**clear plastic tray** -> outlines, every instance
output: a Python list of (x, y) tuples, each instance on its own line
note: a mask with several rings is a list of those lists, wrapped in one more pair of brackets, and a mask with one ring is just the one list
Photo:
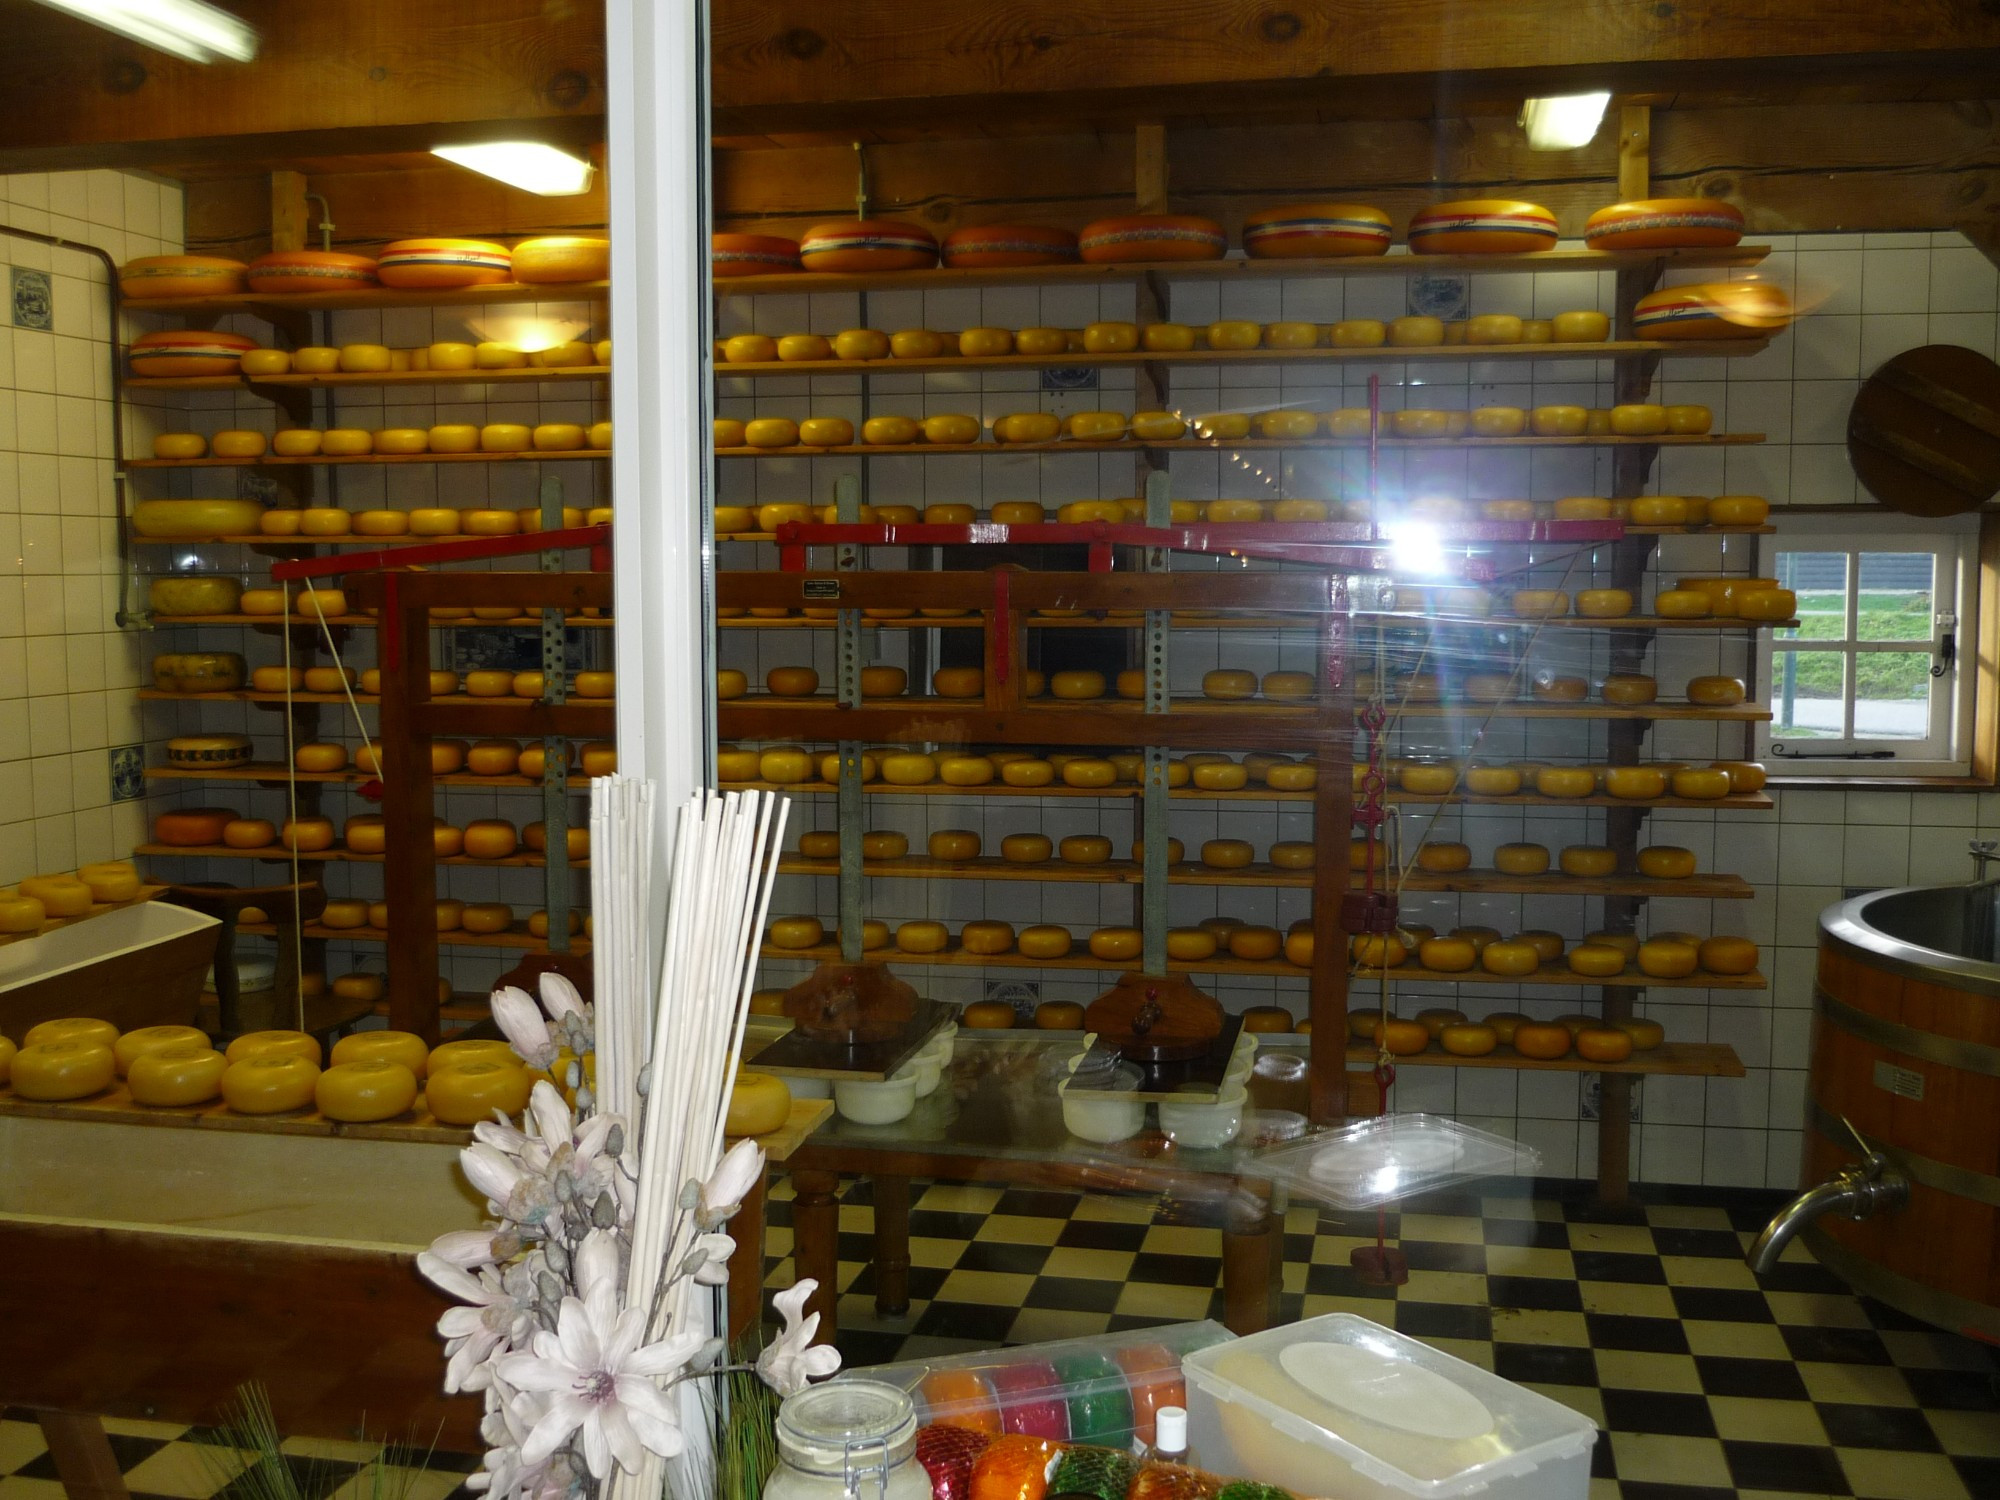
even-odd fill
[(1192, 1353), (1184, 1361), (1192, 1446), (1205, 1468), (1277, 1485), (1302, 1495), (1340, 1496), (1342, 1500), (1400, 1500), (1408, 1495), (1436, 1500), (1475, 1495), (1481, 1500), (1585, 1500), (1595, 1429), (1591, 1419), (1528, 1389), (1355, 1314), (1328, 1314)]
[(1513, 1140), (1434, 1115), (1417, 1113), (1380, 1116), (1260, 1150), (1245, 1165), (1245, 1170), (1286, 1186), (1297, 1196), (1346, 1208), (1368, 1208), (1475, 1178), (1531, 1172), (1540, 1164), (1539, 1153)]
[(1226, 1327), (1205, 1320), (1104, 1335), (922, 1359), (843, 1372), (857, 1379), (885, 1382), (910, 1393), (920, 1424), (946, 1422), (1123, 1449), (1135, 1439), (1152, 1441), (1152, 1414), (1159, 1406), (1187, 1404), (1181, 1365), (1186, 1354), (1232, 1339)]

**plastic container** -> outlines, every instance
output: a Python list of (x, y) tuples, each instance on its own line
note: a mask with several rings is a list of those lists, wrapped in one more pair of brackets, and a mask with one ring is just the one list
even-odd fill
[(1206, 1320), (1090, 1337), (902, 1362), (836, 1376), (829, 1386), (855, 1379), (884, 1382), (910, 1394), (919, 1423), (950, 1423), (994, 1434), (1016, 1432), (1063, 1441), (1127, 1448), (1135, 1435), (1151, 1441), (1151, 1413), (1164, 1405), (1186, 1405), (1179, 1365), (1192, 1351), (1228, 1342), (1232, 1335), (1218, 1323)]
[(1338, 1495), (1344, 1500), (1477, 1496), (1482, 1500), (1585, 1500), (1596, 1424), (1559, 1403), (1356, 1315), (1336, 1312), (1191, 1353), (1183, 1360), (1191, 1445), (1211, 1472), (1239, 1475), (1309, 1495)]
[(1539, 1164), (1539, 1154), (1510, 1139), (1426, 1113), (1376, 1117), (1334, 1130), (1320, 1132), (1258, 1154), (1255, 1161), (1256, 1174), (1286, 1186), (1301, 1197), (1346, 1208), (1368, 1208), (1479, 1177), (1531, 1173)]
[(1227, 1083), (1213, 1102), (1206, 1098), (1192, 1098), (1186, 1102), (1161, 1100), (1158, 1107), (1161, 1130), (1168, 1138), (1185, 1147), (1204, 1149), (1219, 1148), (1237, 1140), (1245, 1109), (1246, 1090), (1241, 1082)]

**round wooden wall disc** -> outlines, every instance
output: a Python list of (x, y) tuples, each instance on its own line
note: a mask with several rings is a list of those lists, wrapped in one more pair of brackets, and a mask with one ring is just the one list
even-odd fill
[(1869, 492), (1887, 506), (1917, 516), (1944, 516), (1977, 509), (2000, 488), (2000, 365), (1975, 351), (1952, 345), (1930, 345), (1903, 352), (1877, 369), (1867, 380), (1850, 410), (1847, 445), (1852, 465)]

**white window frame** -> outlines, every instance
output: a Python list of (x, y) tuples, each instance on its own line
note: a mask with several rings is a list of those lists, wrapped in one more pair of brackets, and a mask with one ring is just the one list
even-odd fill
[[(1973, 695), (1977, 675), (1979, 534), (1977, 516), (1928, 518), (1900, 515), (1789, 515), (1773, 514), (1779, 533), (1761, 540), (1759, 573), (1772, 577), (1777, 552), (1931, 552), (1935, 557), (1930, 648), (1935, 666), (1940, 639), (1949, 630), (1954, 642), (1953, 658), (1932, 692), (1932, 734), (1924, 740), (1891, 740), (1859, 736), (1838, 740), (1783, 740), (1774, 732), (1782, 652), (1772, 630), (1758, 632), (1758, 670), (1774, 709), (1774, 721), (1757, 726), (1757, 750), (1772, 776), (1880, 778), (1969, 775), (1973, 750)], [(1850, 637), (1840, 651), (1849, 659), (1875, 651), (1924, 650), (1923, 642), (1854, 642)], [(1858, 562), (1849, 561), (1850, 629), (1858, 581)], [(1855, 673), (1845, 673), (1851, 706)]]

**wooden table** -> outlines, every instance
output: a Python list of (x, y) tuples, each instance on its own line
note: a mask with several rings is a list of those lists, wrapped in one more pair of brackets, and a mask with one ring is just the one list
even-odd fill
[[(211, 1421), (244, 1380), (262, 1381), (285, 1436), (352, 1438), (361, 1423), (449, 1451), (480, 1452), (481, 1397), (442, 1395), (444, 1357), (434, 1324), (451, 1302), (415, 1272), (415, 1255), (441, 1232), (479, 1226), (485, 1206), (463, 1181), (456, 1159), (472, 1133), (416, 1111), (377, 1125), (340, 1124), (311, 1111), (253, 1119), (214, 1104), (177, 1110), (136, 1106), (120, 1085), (90, 1100), (39, 1104), (0, 1090), (0, 1326), (8, 1329), (8, 1355), (0, 1360), (0, 1405), (36, 1409), (63, 1482), (72, 1495), (121, 1500), (124, 1485), (96, 1414), (195, 1423)], [(762, 1280), (762, 1193), (731, 1225), (753, 1269), (732, 1283), (731, 1302), (756, 1307)], [(788, 1125), (763, 1140), (768, 1156), (781, 1162), (832, 1108), (827, 1101), (797, 1100)]]
[(914, 1177), (1100, 1192), (1169, 1192), (1202, 1205), (1222, 1222), (1225, 1322), (1238, 1335), (1259, 1331), (1275, 1320), (1281, 1226), (1273, 1219), (1271, 1186), (1239, 1171), (1242, 1156), (1234, 1150), (1179, 1150), (1152, 1131), (1113, 1146), (1095, 1146), (1068, 1134), (1047, 1063), (1079, 1045), (1032, 1034), (960, 1032), (953, 1064), (938, 1088), (904, 1121), (888, 1126), (861, 1126), (837, 1117), (797, 1148), (788, 1164), (796, 1195), (792, 1214), (797, 1273), (820, 1283), (809, 1308), (822, 1314), (821, 1338), (830, 1339), (837, 1325), (838, 1182), (841, 1175), (866, 1176), (873, 1182), (876, 1307), (894, 1317), (908, 1310), (910, 1182)]

